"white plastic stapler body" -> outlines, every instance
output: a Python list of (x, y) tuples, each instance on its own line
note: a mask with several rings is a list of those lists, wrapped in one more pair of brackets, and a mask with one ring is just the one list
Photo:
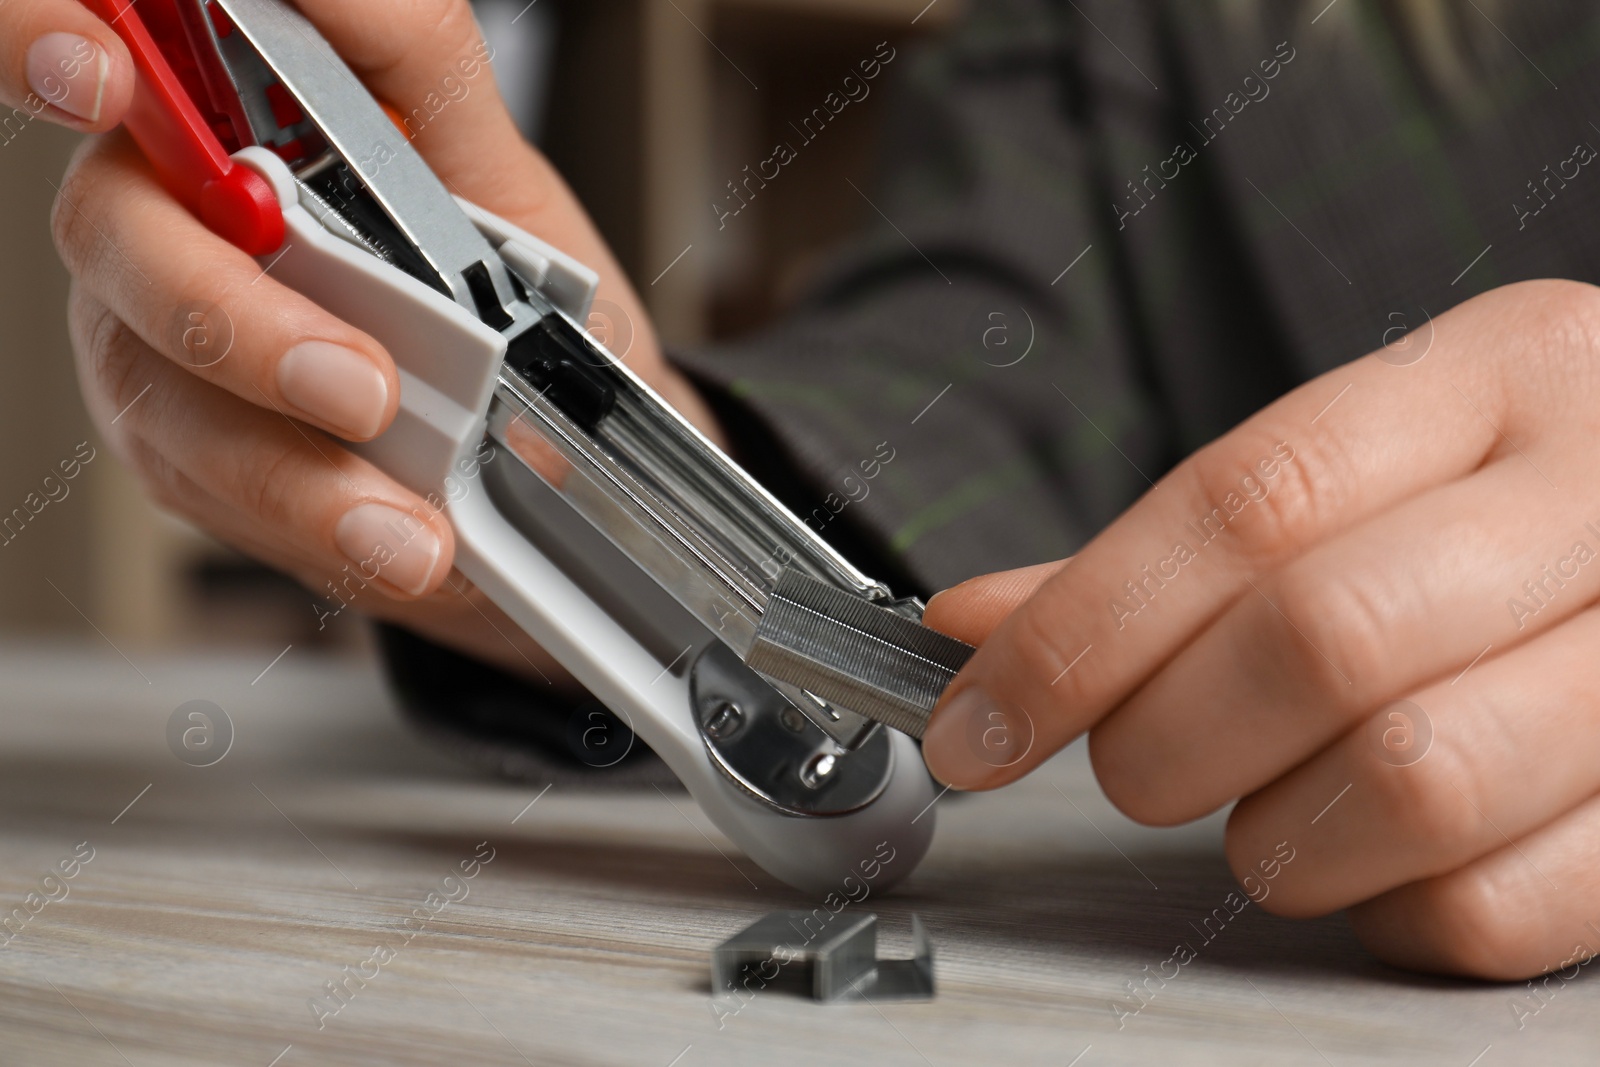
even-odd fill
[[(971, 649), (919, 625), (921, 608), (859, 572), (669, 406), (584, 329), (597, 281), (594, 272), (532, 235), (450, 194), (305, 17), (281, 0), (124, 0), (91, 0), (131, 45), (142, 80), (129, 126), (164, 178), (212, 227), (253, 253), (274, 277), (380, 340), (401, 369), (401, 410), (391, 429), (358, 450), (399, 481), (443, 506), (457, 534), (457, 567), (666, 761), (714, 823), (764, 869), (795, 887), (825, 893), (871, 865), (881, 886), (910, 874), (932, 839), (934, 790), (915, 743), (932, 705)], [(164, 62), (173, 49), (188, 49), (182, 66)]]

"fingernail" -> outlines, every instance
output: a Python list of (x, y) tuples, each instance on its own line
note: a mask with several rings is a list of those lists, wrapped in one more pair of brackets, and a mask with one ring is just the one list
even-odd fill
[(1020, 762), (1032, 747), (1034, 732), (1032, 721), (1023, 709), (1004, 710), (980, 687), (972, 686), (963, 690), (935, 713), (923, 738), (923, 756), (930, 772), (940, 781), (954, 788), (966, 790), (985, 788), (1005, 778), (1004, 769)]
[(442, 543), (430, 526), (415, 515), (382, 504), (369, 503), (355, 506), (339, 520), (335, 530), (335, 541), (340, 551), (355, 564), (363, 578), (379, 577), (407, 593), (420, 596), (428, 586), (442, 551)]
[(108, 72), (109, 61), (106, 53), (93, 41), (75, 34), (56, 32), (43, 35), (32, 43), (27, 52), (26, 71), (28, 82), (35, 94), (56, 107), (89, 122), (99, 120)]
[(281, 359), (277, 371), (278, 388), (286, 400), (306, 414), (333, 427), (343, 435), (359, 439), (370, 438), (379, 432), (388, 402), (388, 386), (383, 375), (368, 357), (353, 349), (325, 341), (307, 341), (294, 346)]

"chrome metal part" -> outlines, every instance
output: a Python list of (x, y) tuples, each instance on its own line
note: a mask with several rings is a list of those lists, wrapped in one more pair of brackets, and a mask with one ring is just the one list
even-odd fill
[(838, 925), (818, 927), (817, 912), (787, 910), (770, 913), (720, 944), (712, 952), (712, 982), (715, 992), (753, 991), (775, 980), (784, 967), (798, 965), (809, 972), (812, 999), (830, 1004), (858, 1000), (930, 1000), (935, 994), (933, 946), (919, 917), (912, 914), (913, 959), (884, 961), (876, 956), (877, 916), (872, 913), (823, 913)]
[(340, 57), (303, 16), (288, 5), (267, 0), (212, 0), (224, 13), (329, 144), (339, 155), (405, 238), (436, 273), (438, 281), (460, 304), (489, 321), (482, 305), (486, 292), (473, 292), (472, 276), (480, 269), (487, 274), (487, 283), (510, 325), (509, 309), (517, 300), (510, 278), (494, 248), (484, 239), (417, 153), (399, 150), (406, 147), (394, 125)]
[(507, 360), (489, 419), (489, 433), (515, 451), (538, 450), (546, 457), (535, 468), (562, 497), (631, 557), (722, 640), (743, 656), (751, 647), (775, 579), (784, 565), (846, 590), (853, 599), (888, 599), (889, 591), (854, 568), (686, 422), (619, 361), (594, 345), (572, 320), (555, 311), (545, 320), (588, 362), (575, 369), (605, 385), (614, 399), (606, 415), (586, 427), (559, 404), (550, 387), (538, 387)]
[(793, 683), (824, 700), (845, 706), (920, 739), (935, 702), (974, 651), (971, 646), (925, 627), (898, 611), (871, 604), (792, 569), (784, 571), (767, 603), (746, 661), (753, 670)]
[(798, 714), (807, 719), (845, 748), (852, 750), (864, 743), (878, 727), (878, 723), (855, 712), (829, 703), (800, 687), (778, 678), (766, 676), (769, 683), (789, 700)]
[(893, 773), (893, 755), (888, 735), (879, 729), (855, 751), (846, 751), (795, 709), (720, 642), (710, 642), (691, 667), (691, 689), (703, 740), (717, 768), (750, 795), (788, 814), (802, 816), (837, 816), (865, 807), (880, 795)]
[(380, 244), (337, 211), (327, 200), (309, 185), (302, 182), (298, 185), (299, 202), (324, 228), (337, 237), (386, 262), (393, 264), (395, 256), (391, 250)]

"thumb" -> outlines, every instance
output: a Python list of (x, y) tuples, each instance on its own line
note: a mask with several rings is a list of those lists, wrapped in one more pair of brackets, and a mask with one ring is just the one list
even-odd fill
[(131, 57), (116, 32), (74, 0), (25, 0), (0, 5), (0, 112), (9, 111), (0, 138), (0, 144), (14, 139), (32, 118), (41, 118), (84, 132), (104, 132), (121, 120), (133, 97), (135, 74)]
[[(924, 735), (923, 754), (929, 770), (939, 781), (965, 789), (982, 788), (1001, 777), (1001, 772), (1023, 760), (1033, 747), (1034, 731), (1026, 714), (994, 709), (980, 716), (952, 710), (952, 703), (960, 704), (966, 694), (947, 695), (935, 710)], [(925, 624), (976, 646), (985, 642), (1002, 622), (1070, 563), (1069, 559), (977, 577), (934, 596), (924, 615)]]
[(1002, 620), (1072, 559), (1067, 559), (975, 577), (933, 596), (928, 605), (923, 620), (925, 625), (972, 645), (981, 645)]

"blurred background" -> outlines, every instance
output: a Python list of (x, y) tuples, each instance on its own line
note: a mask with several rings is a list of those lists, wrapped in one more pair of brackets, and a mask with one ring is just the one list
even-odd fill
[[(732, 224), (719, 232), (713, 204), (727, 196), (727, 182), (760, 160), (882, 40), (900, 48), (950, 21), (960, 0), (481, 0), (479, 0), (474, 4), (494, 52), (497, 78), (522, 127), (566, 175), (643, 293), (666, 343), (681, 346), (755, 330), (785, 307), (822, 251), (871, 212), (846, 181), (869, 182), (884, 104), (906, 63), (886, 67), (865, 100), (847, 107)], [(360, 652), (367, 639), (365, 626), (330, 626), (319, 632), (308, 594), (155, 508), (92, 431), (78, 394), (65, 327), (67, 279), (51, 248), (48, 220), (56, 185), (78, 137), (44, 122), (9, 123), (0, 132), (0, 194), (10, 206), (0, 223), (0, 517), (9, 514), (88, 442), (98, 455), (45, 508), (10, 539), (0, 537), (0, 636), (77, 637), (148, 649), (269, 645)]]

